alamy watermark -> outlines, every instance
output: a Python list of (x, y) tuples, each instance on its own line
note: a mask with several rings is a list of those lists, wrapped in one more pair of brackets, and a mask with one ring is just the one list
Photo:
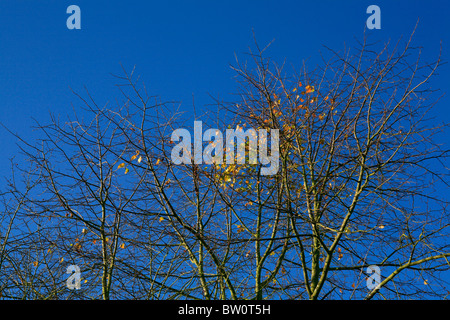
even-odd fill
[(367, 18), (366, 25), (369, 30), (370, 29), (381, 29), (381, 11), (379, 6), (375, 5), (371, 5), (367, 8), (366, 13), (368, 14), (372, 14)]
[(81, 288), (81, 272), (79, 266), (75, 265), (71, 265), (67, 267), (66, 273), (70, 275), (67, 280), (66, 282), (67, 286), (70, 290), (77, 289), (77, 290)]
[(366, 283), (368, 289), (370, 290), (374, 290), (379, 289), (381, 281), (381, 270), (378, 266), (374, 265), (370, 265), (372, 266), (368, 266), (366, 272), (371, 275), (367, 278)]
[[(69, 30), (81, 29), (81, 8), (77, 5), (71, 5), (67, 7), (66, 13), (71, 15), (67, 18), (66, 25)], [(379, 6), (375, 5), (370, 5), (366, 11), (367, 14), (371, 14), (366, 21), (366, 25), (368, 29), (381, 29), (381, 11)]]
[[(268, 153), (268, 129), (262, 129), (256, 130), (251, 128), (246, 130), (238, 126), (234, 129), (226, 129), (225, 140), (222, 132), (217, 129), (208, 129), (203, 134), (202, 121), (194, 121), (194, 134), (193, 151), (191, 133), (186, 129), (181, 128), (174, 130), (171, 136), (171, 141), (178, 143), (173, 147), (171, 154), (171, 159), (174, 164), (220, 164), (224, 163), (224, 142), (225, 144), (225, 163), (229, 165), (234, 164), (244, 164), (248, 161), (249, 164), (257, 164), (259, 155), (259, 162), (263, 165), (260, 170), (261, 175), (273, 175), (277, 173), (279, 169), (279, 129), (270, 129), (270, 156)], [(205, 141), (208, 144), (203, 148)], [(246, 149), (248, 149), (248, 157), (246, 154)]]
[(77, 29), (81, 29), (81, 10), (79, 6), (75, 5), (69, 5), (71, 6), (67, 7), (66, 13), (71, 15), (67, 18), (66, 23), (66, 25), (69, 30)]

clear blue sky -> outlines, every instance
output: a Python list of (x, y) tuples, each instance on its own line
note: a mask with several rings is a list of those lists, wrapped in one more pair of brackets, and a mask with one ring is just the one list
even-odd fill
[[(369, 31), (373, 37), (381, 40), (396, 39), (401, 35), (408, 36), (419, 17), (420, 23), (414, 42), (425, 47), (423, 59), (432, 61), (439, 52), (439, 41), (443, 41), (443, 58), (449, 60), (450, 1), (413, 1), (409, 0), (383, 1), (348, 0), (292, 1), (116, 1), (59, 0), (49, 1), (1, 0), (0, 5), (0, 105), (1, 111), (0, 122), (26, 137), (33, 137), (34, 133), (30, 128), (32, 116), (45, 124), (50, 111), (63, 116), (72, 113), (71, 102), (79, 112), (80, 104), (70, 91), (69, 86), (80, 93), (86, 85), (100, 105), (117, 96), (110, 73), (121, 73), (120, 63), (129, 69), (135, 64), (152, 94), (161, 95), (163, 99), (182, 101), (188, 109), (195, 94), (197, 108), (212, 102), (208, 94), (224, 96), (234, 91), (235, 85), (229, 65), (234, 62), (234, 53), (241, 57), (252, 43), (252, 28), (261, 44), (276, 39), (269, 52), (269, 56), (295, 64), (311, 57), (312, 64), (323, 44), (338, 50), (362, 37), (367, 16), (366, 8), (373, 3), (381, 7), (382, 29)], [(10, 157), (19, 152), (14, 140), (4, 129), (0, 128), (1, 153), (0, 160), (0, 177), (8, 174)], [(66, 7), (76, 3), (81, 9), (81, 30), (67, 30), (66, 25)], [(450, 82), (449, 67), (444, 66), (434, 84), (446, 91)], [(437, 107), (441, 119), (450, 121), (449, 98), (444, 98)]]

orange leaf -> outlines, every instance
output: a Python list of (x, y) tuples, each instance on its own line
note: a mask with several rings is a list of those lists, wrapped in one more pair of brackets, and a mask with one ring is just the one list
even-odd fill
[(312, 86), (307, 85), (305, 88), (306, 92), (305, 90), (305, 93), (311, 93), (315, 91), (314, 87)]

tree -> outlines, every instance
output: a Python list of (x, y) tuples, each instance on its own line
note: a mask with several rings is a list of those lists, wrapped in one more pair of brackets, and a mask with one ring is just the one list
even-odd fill
[[(89, 298), (116, 299), (303, 299), (445, 297), (448, 292), (447, 282), (438, 279), (449, 267), (447, 200), (434, 192), (433, 187), (448, 188), (446, 161), (449, 152), (437, 144), (435, 136), (448, 125), (435, 126), (425, 115), (436, 104), (435, 93), (428, 84), (440, 65), (440, 57), (434, 64), (422, 64), (419, 59), (411, 62), (413, 52), (421, 52), (409, 40), (401, 50), (399, 42), (391, 52), (388, 44), (378, 51), (364, 41), (355, 55), (332, 53), (332, 58), (315, 70), (288, 73), (264, 55), (265, 50), (256, 46), (256, 53), (251, 53), (253, 68), (239, 62), (233, 68), (238, 76), (239, 92), (232, 102), (217, 101), (218, 113), (211, 112), (201, 115), (204, 124), (222, 128), (279, 130), (279, 171), (272, 175), (261, 175), (262, 163), (174, 164), (170, 155), (176, 142), (171, 140), (171, 133), (191, 120), (177, 110), (175, 104), (163, 102), (147, 93), (144, 85), (135, 79), (134, 72), (117, 77), (122, 98), (120, 109), (99, 107), (87, 91), (87, 98), (78, 95), (92, 118), (86, 122), (78, 118), (63, 122), (54, 117), (49, 125), (37, 125), (44, 137), (35, 143), (21, 138), (22, 150), (31, 165), (22, 169), (25, 185), (11, 184), (5, 194), (2, 227), (2, 277), (0, 288), (3, 297), (41, 299)], [(81, 266), (82, 290), (72, 292), (65, 287), (65, 268), (69, 263)], [(367, 266), (378, 265), (382, 274), (380, 286), (372, 291), (366, 287)], [(27, 275), (27, 286), (16, 280)], [(205, 146), (212, 144), (219, 150), (214, 141), (200, 142)], [(248, 140), (242, 145), (250, 149)]]

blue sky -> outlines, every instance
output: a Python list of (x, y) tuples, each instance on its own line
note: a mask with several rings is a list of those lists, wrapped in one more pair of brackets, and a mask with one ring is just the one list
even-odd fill
[[(114, 84), (116, 80), (110, 75), (121, 73), (121, 63), (129, 70), (135, 65), (151, 93), (160, 96), (164, 99), (181, 101), (187, 110), (191, 107), (193, 93), (198, 110), (212, 101), (208, 94), (226, 96), (236, 89), (229, 65), (235, 61), (235, 54), (242, 58), (253, 42), (252, 29), (261, 45), (275, 40), (267, 54), (281, 62), (284, 58), (288, 63), (299, 64), (304, 59), (309, 59), (312, 66), (318, 61), (318, 53), (325, 46), (338, 50), (362, 37), (367, 16), (366, 8), (373, 3), (381, 7), (381, 30), (368, 31), (372, 37), (383, 41), (409, 35), (418, 18), (420, 22), (415, 38), (415, 43), (424, 47), (424, 60), (432, 61), (439, 53), (439, 42), (443, 40), (443, 57), (448, 61), (450, 21), (447, 16), (450, 8), (449, 1), (370, 1), (356, 0), (334, 1), (182, 1), (89, 1), (82, 0), (64, 1), (48, 1), (2, 0), (0, 4), (0, 19), (2, 27), (0, 33), (0, 122), (26, 137), (33, 137), (34, 133), (30, 128), (33, 117), (45, 124), (51, 112), (64, 116), (72, 113), (72, 103), (77, 113), (81, 104), (70, 91), (69, 87), (80, 93), (85, 85), (100, 105), (118, 96)], [(16, 141), (1, 127), (0, 138), (3, 153), (0, 159), (0, 176), (8, 175), (9, 158), (17, 153)], [(81, 30), (68, 30), (66, 26), (66, 7), (76, 3), (81, 9)], [(449, 66), (443, 66), (440, 75), (433, 84), (446, 91), (449, 83)], [(450, 120), (448, 98), (444, 98), (436, 108), (442, 120)]]

